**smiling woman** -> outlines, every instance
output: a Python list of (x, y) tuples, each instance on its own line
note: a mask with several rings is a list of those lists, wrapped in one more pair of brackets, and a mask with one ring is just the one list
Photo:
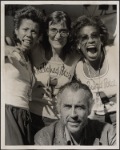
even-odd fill
[(43, 23), (41, 15), (41, 13), (33, 7), (29, 6), (28, 6), (17, 11), (14, 18), (15, 32), (15, 42), (16, 46), (12, 47), (13, 51), (6, 57), (5, 68), (5, 88), (6, 92), (5, 111), (5, 144), (8, 145), (27, 145), (32, 144), (30, 125), (31, 123), (31, 118), (29, 110), (29, 101), (31, 101), (32, 88), (35, 82), (35, 79), (33, 74), (29, 56), (31, 52), (31, 49), (34, 49), (34, 47), (37, 43), (39, 36), (41, 32), (41, 28)]
[[(33, 89), (33, 100), (30, 104), (30, 110), (32, 113), (32, 117), (33, 121), (32, 122), (33, 130), (34, 134), (43, 127), (49, 125), (49, 124), (57, 119), (59, 119), (59, 115), (55, 107), (57, 102), (56, 95), (62, 85), (71, 81), (74, 74), (74, 71), (79, 58), (78, 56), (77, 58), (77, 52), (72, 53), (70, 47), (69, 41), (69, 37), (71, 26), (71, 21), (69, 17), (66, 12), (60, 11), (56, 11), (47, 16), (46, 25), (46, 36), (43, 37), (44, 41), (43, 39), (44, 50), (38, 50), (35, 54), (39, 56), (38, 60), (36, 60), (36, 56), (32, 55), (33, 64), (34, 66), (35, 76), (37, 81), (36, 84)], [(34, 50), (33, 53), (35, 52)]]
[[(72, 32), (72, 37), (74, 40), (73, 48), (78, 51), (82, 54), (82, 58), (77, 65), (76, 70), (76, 76), (77, 80), (79, 80), (84, 83), (87, 84), (92, 91), (94, 98), (94, 103), (93, 110), (90, 116), (89, 117), (96, 119), (101, 119), (97, 116), (102, 115), (102, 121), (106, 121), (110, 123), (114, 123), (110, 117), (110, 112), (114, 112), (114, 121), (116, 120), (116, 116), (115, 111), (116, 113), (116, 104), (117, 84), (117, 68), (116, 56), (114, 48), (116, 47), (112, 46), (105, 46), (107, 45), (108, 35), (108, 31), (106, 27), (103, 23), (99, 18), (100, 17), (93, 17), (81, 16), (74, 22)], [(106, 86), (106, 81), (108, 85), (110, 86)], [(108, 83), (114, 83), (114, 85), (110, 84)]]
[(37, 40), (38, 40), (39, 31), (39, 27), (38, 23), (35, 22), (28, 18), (29, 19), (22, 19), (21, 24), (18, 29), (17, 27), (15, 30), (15, 31), (17, 38), (18, 39), (20, 44), (21, 44), (22, 48), (24, 51), (27, 50), (28, 50), (35, 45)]

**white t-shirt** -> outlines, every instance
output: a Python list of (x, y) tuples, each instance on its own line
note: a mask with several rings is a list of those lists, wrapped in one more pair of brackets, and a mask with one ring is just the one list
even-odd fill
[[(117, 72), (118, 66), (118, 64), (116, 58), (116, 47), (112, 46), (113, 47), (106, 47), (106, 51), (105, 58), (102, 68), (104, 65), (105, 64), (107, 64), (106, 70), (104, 74), (99, 76), (95, 77), (92, 78), (87, 76), (84, 71), (83, 66), (83, 61), (79, 61), (79, 63), (77, 65), (75, 75), (76, 73), (76, 78), (82, 82), (83, 83), (89, 86), (89, 87), (93, 94), (93, 97), (95, 101), (95, 107), (92, 108), (96, 110), (96, 111), (101, 110), (101, 112), (103, 111), (104, 107), (102, 104), (102, 100), (101, 102), (100, 98), (97, 93), (100, 92), (104, 92), (105, 94), (108, 98), (116, 96), (117, 92), (118, 75), (118, 70)], [(99, 88), (99, 92), (98, 90)]]
[[(50, 101), (52, 100), (45, 94), (44, 88), (48, 88), (46, 87), (50, 86), (50, 78), (55, 78), (56, 80), (54, 84), (56, 84), (55, 85), (53, 93), (55, 97), (60, 87), (69, 82), (71, 82), (72, 78), (74, 74), (75, 68), (79, 58), (75, 53), (71, 54), (66, 57), (64, 63), (61, 59), (61, 61), (58, 61), (46, 60), (44, 51), (42, 48), (38, 53), (36, 52), (37, 55), (39, 55), (39, 61), (36, 66), (38, 67), (36, 67), (34, 66), (35, 75), (37, 82), (36, 80), (36, 85), (33, 90), (33, 100), (30, 104), (30, 108), (31, 112), (36, 114), (40, 116), (48, 117), (49, 118), (54, 119), (58, 118), (58, 115), (55, 109), (55, 103), (53, 102), (52, 104), (46, 103)], [(52, 99), (54, 102), (55, 98)]]

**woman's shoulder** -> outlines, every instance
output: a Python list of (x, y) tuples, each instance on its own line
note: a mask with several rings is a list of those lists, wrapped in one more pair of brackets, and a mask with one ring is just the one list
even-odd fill
[(115, 45), (109, 45), (105, 46), (105, 51), (108, 53), (112, 53), (112, 52), (116, 53), (117, 51), (117, 46)]
[(107, 56), (111, 58), (112, 56), (113, 59), (117, 59), (117, 58), (119, 55), (119, 51), (117, 46), (115, 45), (113, 45), (109, 46), (109, 45), (105, 47), (105, 52)]

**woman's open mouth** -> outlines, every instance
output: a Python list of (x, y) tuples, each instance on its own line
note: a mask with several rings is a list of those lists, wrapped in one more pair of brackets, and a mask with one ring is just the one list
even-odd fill
[(95, 57), (97, 54), (97, 48), (95, 47), (91, 47), (87, 48), (87, 53), (89, 57)]
[(97, 48), (95, 47), (89, 47), (88, 49), (87, 47), (87, 52), (93, 53), (93, 54), (97, 52)]

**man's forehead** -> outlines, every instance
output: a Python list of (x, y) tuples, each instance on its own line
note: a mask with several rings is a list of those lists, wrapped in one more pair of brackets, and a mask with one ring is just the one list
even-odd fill
[(82, 101), (84, 98), (84, 100), (88, 98), (87, 97), (86, 92), (88, 92), (83, 89), (80, 89), (76, 91), (69, 89), (71, 88), (66, 88), (61, 95), (62, 101), (64, 102), (68, 100), (69, 101), (73, 99), (73, 100)]

